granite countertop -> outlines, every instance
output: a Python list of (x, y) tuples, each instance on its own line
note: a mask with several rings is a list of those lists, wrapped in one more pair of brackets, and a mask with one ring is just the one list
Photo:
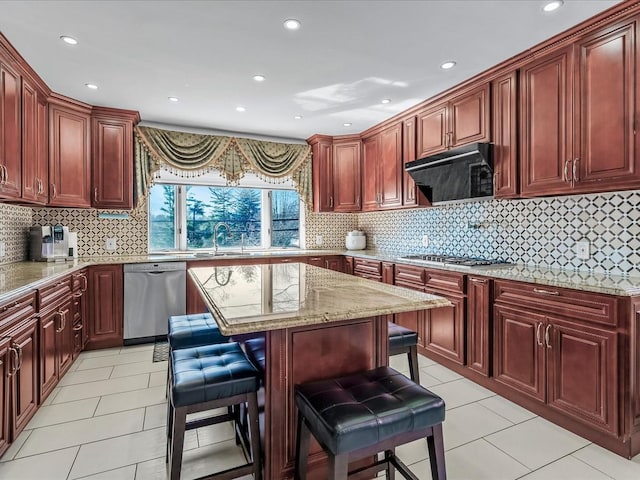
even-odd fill
[(312, 325), (349, 319), (360, 318), (441, 307), (451, 305), (447, 299), (390, 285), (374, 282), (342, 273), (301, 263), (231, 266), (225, 267), (196, 267), (189, 269), (189, 273), (224, 335), (230, 335)]
[(61, 263), (19, 262), (0, 266), (0, 303), (15, 296), (36, 288), (48, 282), (91, 265), (106, 264), (123, 264), (136, 263), (211, 260), (215, 259), (224, 260), (253, 258), (257, 259), (264, 258), (324, 255), (343, 255), (399, 263), (410, 264), (422, 267), (453, 271), (462, 273), (538, 284), (622, 296), (631, 296), (640, 295), (640, 277), (632, 277), (580, 271), (557, 269), (540, 266), (517, 265), (469, 268), (444, 265), (427, 265), (423, 263), (400, 259), (400, 255), (371, 250), (348, 251), (337, 249), (333, 250), (300, 250), (252, 251), (243, 253), (233, 252), (215, 256), (207, 254), (200, 255), (192, 253), (176, 253), (124, 256), (111, 255), (96, 257), (82, 257), (72, 262)]

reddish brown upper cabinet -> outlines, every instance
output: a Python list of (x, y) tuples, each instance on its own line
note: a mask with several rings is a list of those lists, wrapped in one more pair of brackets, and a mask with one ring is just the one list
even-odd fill
[(518, 184), (519, 180), (517, 167), (518, 163), (518, 146), (517, 142), (518, 126), (518, 93), (517, 72), (512, 72), (494, 80), (491, 84), (492, 94), (493, 149), (494, 175), (494, 198), (510, 198), (517, 197), (519, 192)]
[(21, 175), (22, 170), (21, 149), (21, 77), (15, 70), (0, 60), (0, 198), (9, 199), (20, 199), (22, 182)]
[(100, 265), (89, 267), (88, 272), (88, 279), (90, 295), (90, 311), (88, 320), (89, 328), (89, 338), (87, 344), (88, 349), (108, 348), (123, 345), (123, 270), (122, 265)]
[(417, 159), (416, 152), (416, 131), (417, 119), (415, 115), (403, 120), (402, 125), (403, 132), (402, 133), (403, 142), (402, 153), (402, 161), (401, 168), (403, 172), (403, 195), (402, 204), (407, 207), (412, 206), (430, 206), (430, 202), (422, 193), (416, 185), (414, 181), (404, 168), (405, 163), (413, 161)]
[(133, 127), (139, 120), (138, 112), (94, 107), (92, 111), (92, 148), (93, 152), (92, 163), (92, 206), (96, 208), (133, 209)]
[(593, 192), (640, 187), (640, 139), (636, 133), (636, 116), (640, 113), (637, 52), (638, 18), (601, 29), (577, 41), (574, 52), (575, 71), (574, 90), (574, 139), (572, 156), (572, 167), (569, 174), (573, 183), (574, 191)]
[(402, 180), (403, 176), (402, 151), (402, 123), (397, 123), (370, 137), (363, 139), (362, 182), (362, 211), (396, 208), (402, 206)]
[(380, 202), (378, 187), (378, 168), (380, 161), (380, 140), (378, 135), (362, 139), (362, 145), (362, 211), (378, 210)]
[(312, 146), (313, 208), (315, 212), (329, 212), (333, 211), (334, 205), (333, 168), (333, 138), (328, 136), (316, 135), (308, 139), (308, 143)]
[(338, 212), (353, 212), (361, 210), (361, 167), (360, 163), (361, 157), (360, 153), (361, 147), (361, 143), (358, 137), (335, 137), (333, 147), (333, 176), (334, 203), (333, 211)]
[(91, 121), (91, 110), (89, 106), (55, 95), (49, 99), (50, 129), (49, 154), (50, 205), (58, 207), (91, 207), (90, 191), (91, 183), (90, 131)]
[(39, 94), (37, 105), (36, 136), (36, 182), (38, 190), (34, 203), (41, 204), (47, 204), (49, 199), (49, 127), (48, 104), (45, 97)]
[(417, 148), (418, 158), (424, 157), (472, 142), (487, 142), (490, 138), (490, 85), (485, 83), (469, 91), (455, 95), (446, 100), (430, 106), (418, 114)]
[(22, 153), (22, 172), (21, 176), (22, 184), (22, 193), (21, 198), (26, 201), (37, 203), (39, 198), (40, 186), (38, 182), (37, 162), (38, 140), (38, 96), (36, 90), (24, 79), (22, 79), (21, 103), (22, 119), (21, 137)]

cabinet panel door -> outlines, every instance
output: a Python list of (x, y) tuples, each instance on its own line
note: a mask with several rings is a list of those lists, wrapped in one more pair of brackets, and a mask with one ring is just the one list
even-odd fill
[(546, 58), (537, 61), (521, 70), (521, 88), (521, 190), (524, 195), (544, 195), (571, 191), (571, 175), (572, 119), (571, 115), (572, 109), (571, 93), (572, 79), (572, 49), (567, 49)]
[(21, 118), (20, 114), (21, 104), (21, 83), (20, 76), (6, 64), (0, 62), (0, 164), (5, 169), (0, 186), (0, 198), (10, 198), (17, 199), (21, 197)]
[(634, 133), (635, 124), (634, 119), (640, 107), (636, 98), (637, 93), (635, 39), (637, 22), (631, 21), (614, 29), (609, 28), (591, 35), (577, 43), (576, 50), (575, 113), (576, 157), (579, 164), (575, 181), (576, 189), (583, 191), (600, 191), (627, 184), (640, 185), (640, 161), (637, 157), (638, 142)]
[(541, 401), (545, 401), (545, 350), (543, 345), (538, 343), (545, 326), (545, 317), (516, 309), (495, 305), (494, 310), (494, 370), (493, 374), (496, 381), (507, 385), (533, 398)]
[(343, 272), (344, 270), (344, 263), (342, 257), (325, 257), (325, 262), (324, 267), (331, 270), (339, 272)]
[(416, 152), (417, 144), (416, 134), (417, 122), (417, 117), (413, 116), (403, 122), (403, 129), (402, 136), (403, 140), (402, 155), (403, 157), (401, 165), (403, 180), (403, 205), (408, 206), (430, 206), (430, 202), (421, 192), (410, 175), (406, 171), (404, 168), (405, 163), (418, 159)]
[(490, 311), (491, 311), (490, 288), (490, 280), (485, 278), (469, 276), (468, 281), (467, 316), (467, 359), (468, 367), (488, 377), (491, 371), (491, 360), (490, 356), (492, 335)]
[(0, 456), (5, 452), (9, 445), (9, 425), (10, 421), (9, 402), (9, 379), (8, 375), (10, 366), (10, 357), (8, 349), (9, 343), (9, 338), (0, 339)]
[(397, 124), (385, 130), (380, 134), (380, 149), (379, 178), (380, 206), (383, 208), (395, 208), (402, 205), (402, 179), (404, 171), (402, 160), (402, 124)]
[(618, 377), (617, 334), (613, 331), (590, 327), (554, 318), (550, 318), (550, 348), (547, 348), (548, 374), (548, 386), (547, 403), (552, 407), (599, 428), (615, 434), (618, 433), (617, 401)]
[(395, 323), (418, 333), (418, 345), (425, 347), (425, 311), (414, 311), (412, 312), (408, 312), (398, 313), (394, 315), (394, 319)]
[(51, 206), (90, 207), (90, 153), (89, 146), (90, 116), (74, 111), (65, 109), (57, 105), (51, 105), (50, 110), (50, 169), (51, 197), (50, 202)]
[(14, 440), (36, 412), (38, 401), (38, 337), (37, 320), (34, 318), (10, 333), (12, 340), (11, 346), (20, 350), (20, 367), (12, 377), (12, 432), (11, 436)]
[(448, 136), (449, 130), (447, 112), (447, 104), (445, 103), (430, 108), (425, 111), (418, 114), (417, 149), (418, 153), (417, 158), (421, 158), (444, 151), (448, 148)]
[(363, 140), (362, 145), (363, 154), (362, 163), (362, 210), (375, 210), (379, 208), (378, 169), (381, 160), (380, 151), (380, 136), (376, 135)]
[(57, 383), (59, 377), (58, 372), (58, 365), (56, 347), (57, 331), (63, 323), (60, 315), (58, 309), (54, 309), (41, 317), (40, 322), (40, 376), (40, 398), (39, 403), (42, 403), (49, 395)]
[(36, 163), (37, 163), (36, 174), (39, 186), (39, 190), (37, 203), (44, 204), (48, 204), (49, 194), (49, 124), (48, 107), (46, 98), (39, 96), (37, 106), (37, 140)]
[(328, 212), (333, 211), (334, 205), (333, 180), (333, 146), (331, 140), (321, 140), (311, 146), (313, 154), (312, 161), (313, 168), (314, 204), (314, 211), (323, 212)]
[(22, 84), (22, 176), (22, 199), (32, 202), (38, 201), (39, 185), (37, 178), (37, 154), (38, 140), (37, 136), (38, 132), (37, 127), (38, 114), (37, 109), (38, 104), (36, 91), (28, 82), (23, 79)]
[(499, 198), (508, 198), (517, 196), (518, 192), (517, 159), (518, 155), (517, 134), (517, 73), (516, 71), (492, 81), (493, 95), (493, 129), (494, 181), (494, 197)]
[(93, 193), (92, 205), (97, 208), (112, 208), (131, 209), (133, 205), (133, 192), (132, 188), (133, 182), (133, 137), (132, 122), (114, 119), (94, 118), (92, 122), (93, 145), (92, 180)]
[(360, 141), (334, 145), (333, 150), (333, 156), (334, 160), (333, 169), (334, 175), (333, 182), (334, 198), (334, 211), (341, 212), (351, 212), (361, 210), (361, 181), (360, 152), (361, 146)]
[(73, 310), (71, 299), (58, 308), (62, 315), (62, 323), (56, 331), (57, 336), (56, 343), (56, 359), (58, 367), (58, 375), (60, 379), (71, 366), (73, 359), (73, 352), (74, 348), (73, 343)]
[(473, 91), (454, 98), (450, 102), (449, 109), (451, 138), (449, 147), (455, 147), (473, 142), (484, 142), (489, 140), (489, 84), (486, 84), (481, 87)]
[(425, 289), (426, 293), (442, 296), (446, 298), (452, 303), (452, 307), (443, 307), (427, 311), (427, 325), (425, 344), (426, 349), (442, 355), (463, 366), (465, 359), (464, 327), (465, 309), (465, 300), (464, 296), (445, 294), (440, 291)]
[(121, 265), (108, 265), (104, 266), (96, 266), (89, 269), (90, 277), (89, 277), (91, 312), (89, 323), (89, 347), (94, 348), (104, 348), (122, 345), (123, 339), (123, 274)]

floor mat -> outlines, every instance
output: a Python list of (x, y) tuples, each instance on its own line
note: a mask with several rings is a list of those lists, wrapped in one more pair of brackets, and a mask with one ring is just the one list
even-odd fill
[(167, 341), (159, 341), (154, 344), (153, 357), (153, 362), (158, 362), (167, 361), (169, 356), (169, 345)]

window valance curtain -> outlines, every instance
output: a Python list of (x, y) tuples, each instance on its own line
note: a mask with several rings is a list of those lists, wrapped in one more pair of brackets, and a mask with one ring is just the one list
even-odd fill
[(231, 185), (236, 184), (248, 172), (252, 172), (267, 182), (276, 183), (291, 179), (302, 200), (309, 205), (312, 201), (312, 185), (311, 146), (304, 144), (289, 144), (234, 137), (206, 135), (159, 129), (150, 127), (137, 126), (135, 130), (135, 184), (136, 199), (146, 196), (155, 174), (161, 168), (184, 178), (199, 176), (216, 169)]

